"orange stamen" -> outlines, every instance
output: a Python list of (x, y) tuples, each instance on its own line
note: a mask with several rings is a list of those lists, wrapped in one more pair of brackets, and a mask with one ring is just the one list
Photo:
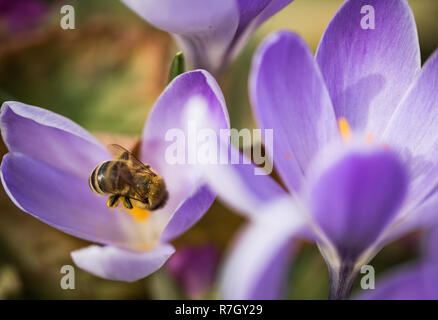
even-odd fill
[(344, 141), (349, 141), (351, 138), (351, 131), (350, 126), (346, 118), (342, 117), (341, 116), (338, 120), (338, 127), (340, 134)]

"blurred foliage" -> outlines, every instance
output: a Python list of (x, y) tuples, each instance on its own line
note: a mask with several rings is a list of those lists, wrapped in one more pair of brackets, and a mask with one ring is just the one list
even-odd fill
[[(126, 145), (139, 137), (151, 106), (166, 85), (171, 61), (178, 50), (169, 35), (151, 27), (117, 0), (87, 0), (68, 1), (76, 8), (76, 30), (62, 30), (59, 26), (59, 10), (64, 1), (47, 1), (51, 9), (36, 26), (18, 33), (2, 34), (0, 21), (0, 102), (13, 99), (52, 110), (72, 119), (106, 141), (125, 141)], [(14, 206), (2, 190), (0, 196), (0, 299), (12, 298), (63, 299), (111, 299), (178, 298), (183, 297), (164, 268), (146, 279), (132, 283), (121, 283), (100, 279), (76, 268), (76, 290), (61, 290), (59, 283), (61, 278), (60, 269), (62, 265), (73, 264), (69, 254), (73, 250), (86, 246), (87, 242), (66, 235), (21, 212)], [(247, 82), (252, 56), (258, 45), (267, 34), (280, 29), (289, 29), (298, 32), (314, 51), (325, 28), (342, 1), (338, 0), (297, 0), (262, 26), (254, 35), (247, 46), (229, 69), (221, 84), (227, 101), (233, 128), (254, 127), (254, 122), (248, 99)], [(290, 275), (289, 299), (323, 299), (327, 298), (328, 282), (327, 268), (316, 246), (304, 242)], [(177, 247), (189, 244), (213, 242), (224, 252), (243, 219), (216, 202), (212, 208), (194, 228), (174, 242)], [(436, 14), (438, 7), (438, 0), (411, 0), (419, 31), (423, 61), (438, 47)], [(415, 258), (418, 244), (416, 235), (412, 235), (383, 249), (372, 262), (378, 274), (392, 266)], [(208, 297), (216, 297), (218, 292), (212, 292)], [(7, 151), (2, 144), (1, 155)]]

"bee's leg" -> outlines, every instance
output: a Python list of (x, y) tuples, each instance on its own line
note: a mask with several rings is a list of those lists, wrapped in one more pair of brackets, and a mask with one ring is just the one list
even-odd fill
[(124, 206), (128, 209), (133, 209), (133, 206), (129, 198), (130, 197), (124, 197)]
[(118, 205), (120, 199), (120, 195), (111, 195), (108, 199), (106, 203), (108, 207), (112, 209)]

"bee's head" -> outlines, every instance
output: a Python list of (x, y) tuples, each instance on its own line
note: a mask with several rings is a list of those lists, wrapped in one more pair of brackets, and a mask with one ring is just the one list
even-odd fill
[(157, 177), (154, 177), (149, 185), (148, 196), (145, 202), (146, 202), (147, 206), (149, 210), (155, 210), (163, 207), (167, 201), (168, 195), (164, 180), (159, 176), (155, 176)]

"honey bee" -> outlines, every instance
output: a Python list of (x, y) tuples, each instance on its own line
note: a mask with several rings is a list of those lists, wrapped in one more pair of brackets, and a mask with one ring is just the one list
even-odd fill
[(142, 209), (155, 210), (164, 206), (168, 197), (168, 193), (163, 178), (150, 168), (149, 164), (144, 164), (137, 159), (131, 152), (118, 145), (110, 145), (109, 148), (116, 156), (115, 160), (111, 160), (100, 163), (93, 171), (89, 178), (89, 186), (94, 193), (104, 196), (109, 196), (107, 202), (107, 206), (111, 208), (117, 207), (121, 200), (123, 206), (130, 210), (135, 206)]

